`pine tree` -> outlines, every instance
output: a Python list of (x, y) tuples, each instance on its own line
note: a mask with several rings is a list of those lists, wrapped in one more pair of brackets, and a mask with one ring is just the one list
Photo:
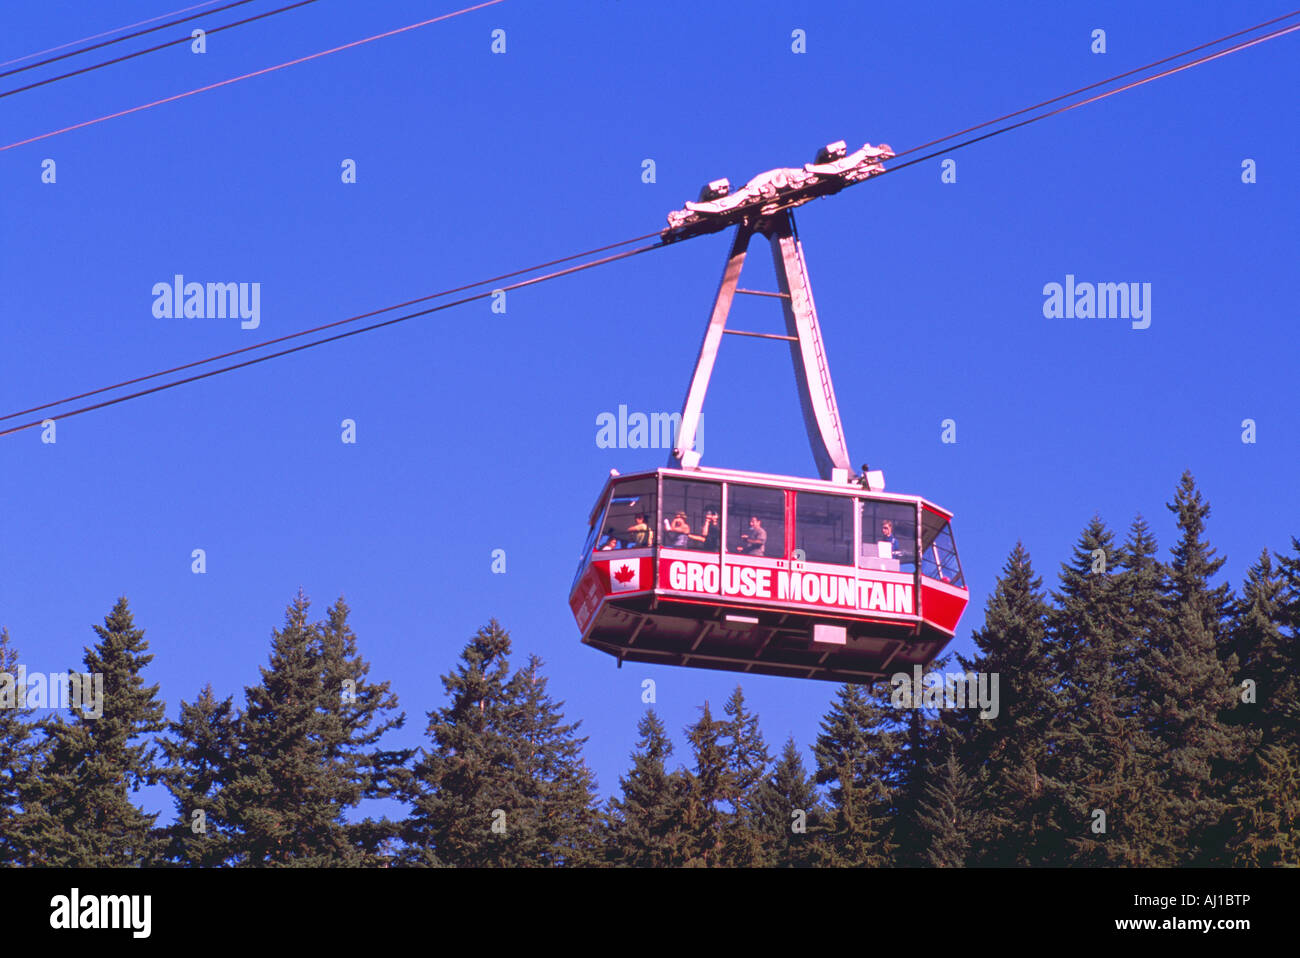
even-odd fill
[(768, 855), (756, 819), (755, 801), (771, 761), (758, 722), (758, 716), (746, 709), (742, 687), (737, 685), (724, 707), (726, 744), (727, 789), (724, 800), (730, 811), (724, 818), (722, 830), (722, 862), (731, 867), (753, 867), (762, 865)]
[(1081, 535), (1070, 563), (1062, 564), (1060, 589), (1051, 616), (1052, 641), (1057, 650), (1061, 707), (1055, 754), (1062, 786), (1059, 818), (1068, 847), (1068, 863), (1082, 866), (1134, 864), (1135, 812), (1142, 805), (1139, 709), (1127, 676), (1136, 668), (1137, 653), (1124, 622), (1128, 603), (1122, 571), (1123, 552), (1115, 547), (1114, 537), (1099, 517), (1094, 517)]
[[(1300, 865), (1300, 646), (1294, 626), (1295, 597), (1300, 597), (1300, 560), (1280, 559), (1281, 568), (1275, 567), (1266, 549), (1249, 571), (1241, 599), (1233, 610), (1232, 645), (1242, 664), (1240, 677), (1251, 684), (1239, 688), (1242, 702), (1233, 716), (1251, 737), (1249, 751), (1235, 779), (1228, 816), (1225, 859), (1236, 865), (1255, 866)], [(1300, 543), (1292, 541), (1300, 555)]]
[(964, 670), (997, 676), (999, 692), (998, 715), (983, 719), (977, 711), (966, 709), (946, 713), (949, 725), (956, 737), (959, 756), (976, 785), (980, 800), (978, 812), (979, 831), (972, 836), (971, 865), (1041, 865), (1059, 863), (1064, 857), (1062, 825), (1058, 820), (1061, 787), (1052, 774), (1051, 744), (1058, 704), (1047, 640), (1048, 607), (1024, 546), (1017, 542), (987, 603), (984, 626), (973, 635), (978, 652), (973, 662), (958, 658)]
[(213, 867), (230, 863), (233, 854), (231, 844), (234, 833), (226, 788), (237, 752), (237, 719), (230, 697), (219, 701), (208, 683), (193, 704), (181, 703), (179, 720), (168, 725), (169, 737), (158, 740), (166, 762), (161, 778), (174, 799), (177, 817), (175, 823), (162, 830), (168, 839), (167, 858), (178, 863), (193, 866)]
[(893, 784), (887, 780), (889, 761), (899, 746), (898, 734), (890, 729), (891, 709), (879, 700), (879, 694), (858, 685), (842, 685), (829, 713), (822, 719), (821, 732), (814, 747), (817, 764), (815, 779), (819, 785), (829, 785), (829, 804), (821, 863), (841, 867), (882, 867), (892, 864), (895, 848), (890, 839)]
[(1121, 696), (1132, 705), (1126, 717), (1129, 740), (1124, 743), (1125, 753), (1133, 763), (1122, 778), (1128, 794), (1114, 800), (1114, 808), (1108, 812), (1106, 847), (1110, 863), (1127, 867), (1150, 867), (1160, 859), (1161, 836), (1168, 830), (1160, 797), (1164, 787), (1163, 747), (1151, 730), (1153, 706), (1147, 678), (1151, 673), (1156, 652), (1167, 645), (1166, 606), (1167, 570), (1158, 557), (1159, 547), (1143, 517), (1137, 516), (1118, 555), (1118, 570), (1114, 576), (1112, 597), (1116, 607), (1112, 626), (1118, 651)]
[(385, 717), (397, 704), (386, 683), (371, 685), (364, 682), (369, 666), (356, 655), (355, 638), (346, 624), (347, 607), (339, 600), (324, 623), (308, 623), (309, 600), (300, 592), (286, 612), (284, 629), (273, 632), (269, 666), (261, 669), (261, 683), (245, 690), (246, 704), (237, 723), (238, 754), (224, 791), (235, 832), (231, 846), (240, 864), (258, 866), (360, 866), (382, 864), (381, 846), (387, 830), (371, 822), (349, 823), (344, 816), (364, 799), (388, 795), (387, 774), (401, 762), (374, 747), (380, 735), (401, 725), (402, 717)]
[(611, 798), (606, 819), (605, 840), (607, 860), (613, 864), (637, 867), (682, 867), (689, 858), (688, 837), (684, 831), (687, 795), (687, 780), (682, 774), (668, 771), (666, 763), (674, 750), (662, 722), (653, 709), (648, 709), (638, 723), (637, 730), (640, 737), (635, 751), (631, 754), (632, 768), (620, 781), (621, 797)]
[(126, 598), (120, 598), (101, 626), (94, 626), (99, 642), (84, 652), (85, 673), (102, 677), (102, 701), (95, 703), (84, 693), (81, 708), (72, 710), (71, 720), (50, 723), (48, 752), (29, 780), (19, 787), (24, 810), (23, 859), (46, 865), (101, 868), (150, 866), (161, 861), (163, 840), (153, 832), (156, 814), (147, 814), (130, 801), (129, 792), (157, 781), (160, 773), (154, 763), (156, 751), (144, 737), (164, 728), (164, 704), (157, 699), (158, 686), (144, 686), (142, 671), (153, 660), (142, 630), (135, 628)]
[(34, 711), (26, 706), (26, 688), (19, 685), (19, 653), (12, 645), (8, 631), (0, 627), (0, 867), (36, 863), (26, 858), (20, 833), (25, 825), (20, 794), (22, 784), (31, 780), (42, 759), (42, 740), (39, 735), (44, 724), (33, 719)]
[[(328, 611), (325, 620), (316, 626), (320, 644), (323, 707), (319, 712), (327, 730), (320, 740), (324, 760), (334, 772), (337, 800), (343, 808), (355, 808), (361, 801), (392, 798), (405, 786), (414, 749), (384, 749), (379, 743), (390, 732), (404, 728), (405, 720), (389, 682), (369, 682), (370, 664), (360, 656), (355, 635), (348, 624), (349, 609), (341, 596)], [(351, 860), (367, 865), (387, 865), (392, 859), (391, 850), (400, 833), (402, 823), (368, 818), (342, 827)], [(360, 848), (359, 860), (352, 852)]]
[(974, 786), (958, 758), (955, 748), (950, 748), (944, 762), (930, 766), (930, 780), (925, 787), (925, 794), (919, 803), (917, 818), (920, 834), (924, 837), (918, 863), (930, 867), (965, 867), (970, 851), (971, 837), (976, 830), (973, 821), (977, 804)]
[(1244, 739), (1240, 729), (1228, 724), (1224, 717), (1236, 702), (1232, 681), (1237, 661), (1229, 653), (1224, 624), (1231, 596), (1227, 585), (1212, 586), (1209, 580), (1225, 563), (1202, 538), (1209, 510), (1189, 473), (1184, 473), (1170, 509), (1176, 516), (1181, 538), (1172, 550), (1165, 601), (1167, 616), (1165, 633), (1146, 660), (1144, 682), (1151, 700), (1150, 729), (1161, 749), (1162, 792), (1154, 798), (1161, 828), (1154, 851), (1158, 865), (1212, 864), (1220, 859), (1222, 821), (1227, 810), (1228, 786), (1222, 779), (1242, 757)]
[[(924, 691), (922, 702), (913, 702), (906, 708), (895, 707), (895, 714), (902, 717), (897, 723), (897, 746), (887, 763), (886, 779), (892, 783), (891, 841), (897, 846), (893, 856), (897, 864), (908, 868), (930, 865), (930, 851), (934, 838), (930, 828), (922, 820), (923, 804), (929, 796), (929, 788), (934, 779), (936, 756), (947, 754), (952, 749), (945, 742), (944, 728), (938, 708), (924, 706)], [(922, 668), (923, 687), (944, 680), (951, 661), (948, 655)], [(969, 701), (962, 704), (969, 708), (975, 705)], [(894, 697), (891, 691), (891, 707)]]
[(760, 863), (770, 866), (789, 867), (810, 867), (822, 857), (818, 846), (824, 826), (824, 810), (812, 778), (807, 772), (794, 739), (789, 737), (771, 773), (757, 788), (754, 801), (754, 827), (760, 836), (765, 853)]
[(531, 655), (526, 667), (515, 674), (508, 686), (505, 733), (516, 754), (509, 769), (514, 801), (505, 811), (509, 826), (508, 854), (500, 863), (521, 866), (579, 866), (597, 862), (599, 813), (594, 803), (595, 781), (581, 754), (587, 738), (576, 735), (580, 723), (563, 723), (562, 702), (554, 702), (546, 692), (548, 679), (541, 674), (542, 659)]
[(724, 813), (720, 805), (735, 790), (727, 760), (727, 749), (724, 740), (727, 730), (725, 722), (713, 718), (708, 701), (701, 708), (701, 718), (685, 732), (692, 747), (695, 760), (695, 771), (688, 779), (687, 800), (684, 815), (684, 826), (689, 836), (688, 867), (710, 867), (724, 865), (723, 846)]
[(577, 723), (565, 724), (558, 705), (548, 697), (538, 658), (511, 677), (509, 670), (510, 637), (495, 619), (473, 637), (462, 652), (456, 671), (442, 677), (449, 703), (429, 713), (429, 745), (417, 763), (406, 791), (413, 810), (404, 828), (408, 861), (416, 864), (466, 866), (533, 866), (588, 863), (594, 859), (598, 814), (593, 804), (594, 781), (581, 756), (582, 738), (576, 737)]

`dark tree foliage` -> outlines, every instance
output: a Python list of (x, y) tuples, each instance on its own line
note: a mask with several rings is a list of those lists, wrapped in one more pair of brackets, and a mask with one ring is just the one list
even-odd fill
[(975, 789), (954, 748), (950, 748), (944, 761), (928, 767), (929, 779), (924, 788), (924, 795), (918, 803), (917, 817), (918, 833), (925, 837), (925, 841), (919, 844), (920, 853), (915, 864), (931, 867), (965, 867), (969, 855), (971, 836), (976, 830), (974, 821), (978, 804)]
[(564, 723), (563, 704), (547, 696), (547, 678), (541, 674), (541, 659), (533, 655), (525, 668), (516, 673), (507, 689), (509, 707), (506, 714), (506, 734), (516, 753), (511, 768), (513, 804), (506, 814), (513, 827), (509, 834), (512, 865), (587, 865), (597, 862), (599, 813), (595, 805), (595, 779), (581, 755), (586, 738), (576, 736), (580, 723)]
[(822, 835), (820, 864), (844, 867), (879, 867), (892, 864), (895, 847), (891, 840), (891, 813), (893, 802), (893, 784), (888, 777), (889, 760), (899, 747), (899, 734), (891, 728), (894, 720), (887, 698), (882, 702), (880, 693), (859, 685), (842, 685), (829, 712), (821, 724), (822, 731), (814, 747), (817, 764), (815, 779), (819, 785), (828, 786), (826, 828)]
[(756, 864), (779, 867), (810, 867), (819, 860), (818, 843), (825, 825), (824, 809), (813, 779), (806, 770), (797, 745), (792, 736), (786, 742), (770, 774), (757, 788), (753, 803), (754, 827), (760, 837), (763, 856)]
[(246, 705), (235, 726), (238, 749), (221, 790), (223, 810), (230, 816), (232, 862), (255, 866), (361, 866), (385, 864), (384, 840), (397, 826), (371, 822), (350, 823), (345, 816), (365, 799), (382, 798), (392, 793), (391, 775), (400, 767), (405, 756), (376, 748), (379, 737), (403, 723), (403, 717), (387, 715), (398, 706), (387, 683), (371, 684), (365, 680), (370, 667), (357, 655), (355, 637), (346, 623), (348, 609), (340, 598), (324, 623), (308, 622), (309, 602), (301, 592), (287, 609), (284, 628), (273, 633), (269, 666), (261, 669), (261, 683), (246, 689)]
[(684, 829), (690, 783), (683, 772), (668, 772), (667, 762), (674, 750), (662, 722), (653, 709), (648, 709), (638, 723), (639, 742), (631, 755), (632, 766), (627, 775), (620, 779), (621, 796), (611, 798), (606, 816), (605, 845), (606, 861), (611, 864), (638, 867), (681, 867), (690, 859), (689, 837)]
[(550, 699), (536, 658), (512, 677), (509, 671), (510, 637), (494, 619), (468, 642), (456, 671), (442, 677), (449, 703), (429, 713), (429, 745), (417, 762), (405, 792), (414, 809), (405, 824), (406, 860), (413, 864), (464, 866), (539, 866), (589, 863), (595, 860), (598, 812), (594, 805), (594, 780), (580, 757), (583, 739), (575, 737), (577, 723), (565, 724), (558, 704)]
[(762, 865), (767, 854), (755, 806), (758, 793), (771, 762), (763, 736), (758, 725), (758, 716), (746, 708), (742, 687), (737, 686), (724, 706), (726, 745), (727, 789), (724, 800), (729, 810), (723, 821), (723, 863), (736, 867), (753, 867)]
[(1226, 625), (1231, 602), (1229, 587), (1209, 582), (1225, 562), (1203, 538), (1208, 508), (1189, 473), (1184, 474), (1169, 509), (1174, 513), (1181, 536), (1171, 551), (1165, 595), (1165, 622), (1142, 664), (1147, 727), (1157, 743), (1161, 789), (1152, 797), (1152, 858), (1155, 865), (1212, 864), (1221, 861), (1223, 823), (1228, 806), (1231, 769), (1243, 759), (1247, 740), (1242, 728), (1229, 724), (1225, 716), (1237, 703), (1233, 677), (1238, 663), (1228, 651), (1230, 640)]
[(1249, 571), (1241, 599), (1235, 604), (1232, 628), (1232, 645), (1241, 662), (1239, 693), (1241, 702), (1234, 715), (1235, 723), (1244, 726), (1250, 736), (1248, 755), (1234, 776), (1230, 807), (1224, 829), (1225, 859), (1233, 865), (1260, 866), (1300, 866), (1300, 629), (1300, 541), (1291, 540), (1298, 556), (1280, 559), (1276, 567), (1266, 549)]
[[(900, 687), (901, 679), (892, 679), (889, 684), (891, 705), (895, 707), (898, 746), (888, 760), (886, 775), (892, 786), (891, 837), (896, 846), (895, 863), (902, 866), (924, 866), (930, 863), (930, 852), (934, 837), (928, 824), (923, 821), (923, 804), (927, 798), (934, 773), (932, 766), (938, 756), (951, 750), (942, 741), (944, 731), (938, 707), (907, 701), (912, 695), (902, 696)], [(952, 656), (944, 656), (921, 670), (921, 680), (924, 687), (933, 687), (937, 696), (940, 682), (945, 701), (951, 693), (953, 701), (958, 701), (955, 683), (950, 690), (946, 677)]]
[(176, 805), (176, 822), (162, 830), (168, 841), (166, 856), (170, 861), (193, 866), (219, 866), (229, 863), (235, 855), (231, 845), (235, 835), (226, 787), (234, 756), (238, 756), (237, 719), (231, 699), (217, 700), (209, 683), (193, 704), (181, 702), (179, 720), (168, 724), (169, 737), (158, 740), (166, 762), (162, 778)]
[(101, 626), (94, 626), (99, 641), (84, 653), (84, 673), (102, 676), (102, 715), (90, 695), (84, 695), (81, 709), (73, 708), (70, 719), (49, 724), (46, 753), (28, 781), (19, 786), (23, 815), (21, 860), (44, 865), (82, 867), (142, 867), (161, 863), (164, 841), (153, 831), (157, 814), (146, 814), (130, 800), (130, 792), (157, 781), (156, 752), (146, 736), (164, 728), (164, 703), (157, 699), (159, 687), (144, 685), (143, 670), (153, 660), (142, 630), (135, 628), (126, 598), (120, 598)]
[(34, 719), (35, 711), (26, 707), (26, 687), (20, 686), (19, 653), (12, 645), (8, 631), (0, 627), (0, 867), (36, 863), (29, 860), (20, 831), (25, 826), (20, 795), (22, 785), (31, 781), (42, 759), (41, 721)]
[(733, 774), (728, 764), (727, 744), (725, 738), (727, 731), (726, 723), (713, 717), (709, 704), (705, 702), (701, 709), (701, 719), (686, 729), (687, 738), (691, 745), (695, 760), (694, 774), (689, 775), (684, 825), (689, 837), (689, 852), (686, 864), (691, 867), (707, 867), (725, 864), (723, 853), (723, 830), (727, 816), (720, 804), (730, 795), (734, 794)]
[(1062, 860), (1065, 831), (1059, 819), (1062, 792), (1051, 746), (1060, 703), (1046, 634), (1049, 609), (1025, 547), (1017, 542), (987, 603), (984, 626), (973, 634), (978, 652), (973, 661), (960, 660), (964, 670), (997, 676), (999, 693), (997, 716), (984, 718), (974, 709), (961, 709), (948, 713), (960, 756), (982, 796), (975, 831), (971, 837), (971, 865), (1041, 865), (1057, 863)]
[[(1135, 597), (1128, 590), (1141, 584), (1125, 575), (1126, 553), (1115, 545), (1113, 535), (1099, 517), (1094, 517), (1081, 535), (1071, 561), (1062, 566), (1060, 591), (1055, 593), (1050, 628), (1057, 663), (1060, 709), (1054, 752), (1061, 786), (1060, 822), (1064, 830), (1067, 857), (1062, 863), (1096, 866), (1137, 864), (1141, 859), (1136, 848), (1138, 812), (1150, 790), (1143, 789), (1149, 750), (1144, 750), (1138, 703), (1132, 678), (1140, 655), (1126, 617)], [(1145, 549), (1144, 533), (1135, 529), (1135, 548)], [(1159, 602), (1158, 590), (1149, 597)]]

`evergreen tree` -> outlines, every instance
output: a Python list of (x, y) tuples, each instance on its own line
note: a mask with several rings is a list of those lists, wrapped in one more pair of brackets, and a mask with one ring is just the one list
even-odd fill
[[(1235, 865), (1259, 866), (1300, 865), (1300, 646), (1294, 626), (1297, 620), (1288, 601), (1288, 579), (1292, 603), (1300, 593), (1300, 560), (1281, 559), (1281, 568), (1276, 568), (1266, 550), (1248, 572), (1241, 600), (1235, 605), (1232, 630), (1233, 646), (1242, 663), (1240, 677), (1252, 684), (1249, 690), (1240, 687), (1242, 702), (1234, 716), (1251, 734), (1250, 750), (1235, 780), (1228, 817), (1226, 860)], [(1300, 542), (1292, 541), (1300, 554)]]
[(541, 659), (534, 655), (509, 683), (505, 733), (516, 754), (509, 768), (513, 804), (506, 810), (509, 827), (508, 856), (500, 863), (525, 866), (554, 865), (588, 865), (597, 862), (599, 813), (595, 805), (595, 779), (581, 755), (586, 738), (576, 736), (580, 723), (563, 723), (562, 702), (555, 702), (546, 694), (547, 680), (541, 673)]
[(0, 867), (36, 863), (26, 858), (20, 833), (25, 824), (20, 796), (20, 786), (31, 779), (42, 758), (42, 739), (38, 736), (43, 724), (33, 719), (34, 711), (27, 707), (26, 688), (19, 685), (19, 654), (12, 645), (8, 631), (0, 627)]
[(181, 703), (179, 720), (169, 724), (170, 737), (158, 740), (166, 761), (162, 779), (176, 804), (176, 822), (162, 832), (168, 838), (167, 859), (192, 866), (214, 867), (230, 863), (233, 854), (231, 844), (235, 835), (225, 790), (234, 760), (238, 754), (237, 721), (230, 698), (218, 701), (208, 683), (193, 704)]
[(1064, 857), (1062, 824), (1058, 820), (1060, 789), (1051, 772), (1051, 744), (1058, 701), (1047, 642), (1048, 607), (1024, 546), (1017, 542), (987, 603), (984, 626), (973, 635), (978, 652), (973, 662), (958, 658), (965, 670), (998, 676), (998, 715), (984, 719), (976, 710), (964, 709), (945, 713), (958, 745), (959, 757), (975, 782), (980, 801), (969, 863), (983, 865), (1041, 865), (1059, 863)]
[(164, 704), (157, 699), (158, 686), (145, 686), (141, 672), (153, 660), (142, 630), (135, 628), (126, 598), (120, 598), (101, 626), (94, 626), (99, 642), (84, 651), (85, 672), (102, 678), (102, 702), (84, 693), (81, 708), (72, 710), (71, 721), (50, 722), (48, 750), (30, 778), (19, 786), (24, 818), (20, 858), (45, 865), (101, 868), (150, 866), (161, 862), (162, 840), (152, 831), (157, 814), (147, 814), (130, 801), (129, 792), (158, 780), (154, 749), (144, 737), (164, 728)]
[(746, 709), (742, 687), (737, 685), (724, 707), (726, 744), (727, 790), (724, 799), (731, 812), (724, 817), (722, 861), (727, 865), (737, 867), (752, 867), (762, 865), (767, 856), (762, 834), (758, 826), (755, 805), (758, 791), (764, 780), (771, 761), (758, 722), (758, 716)]
[(764, 865), (786, 867), (807, 867), (815, 864), (821, 857), (818, 847), (824, 825), (824, 810), (812, 778), (807, 772), (794, 739), (789, 737), (769, 776), (758, 786), (753, 803), (754, 825), (765, 853), (761, 860)]
[(975, 832), (974, 815), (978, 804), (973, 785), (954, 749), (950, 747), (945, 762), (930, 766), (930, 780), (925, 787), (925, 794), (919, 803), (917, 818), (920, 834), (924, 836), (918, 863), (930, 867), (965, 867), (970, 850), (971, 835)]
[(365, 866), (383, 862), (379, 847), (386, 831), (370, 822), (350, 824), (344, 816), (364, 799), (388, 795), (387, 773), (401, 762), (374, 747), (380, 735), (402, 723), (402, 717), (385, 717), (397, 704), (386, 683), (371, 685), (364, 682), (369, 666), (356, 655), (355, 638), (346, 624), (347, 607), (339, 600), (324, 623), (308, 623), (309, 600), (300, 592), (286, 612), (284, 629), (273, 632), (269, 666), (261, 669), (261, 683), (245, 690), (246, 704), (237, 724), (238, 754), (223, 792), (235, 832), (231, 845), (239, 864), (258, 866)]
[[(886, 777), (892, 784), (891, 840), (897, 846), (894, 855), (896, 864), (908, 867), (925, 866), (931, 862), (929, 852), (935, 837), (922, 819), (923, 809), (935, 772), (935, 756), (946, 754), (951, 748), (944, 743), (944, 729), (938, 709), (924, 705), (924, 692), (922, 702), (912, 702), (909, 707), (896, 709), (894, 714), (902, 717), (897, 723), (897, 747), (886, 763)], [(945, 656), (922, 668), (922, 684), (943, 682), (950, 664), (950, 656)], [(965, 707), (972, 707), (972, 702), (964, 702)], [(894, 695), (891, 691), (891, 707)]]
[(817, 764), (815, 779), (819, 785), (829, 785), (829, 804), (821, 863), (841, 867), (880, 867), (892, 864), (895, 848), (890, 840), (893, 787), (887, 779), (889, 761), (899, 745), (898, 734), (890, 729), (890, 707), (878, 701), (878, 694), (858, 685), (842, 685), (829, 713), (821, 721), (822, 730), (814, 747)]
[(1159, 858), (1160, 837), (1166, 830), (1160, 796), (1164, 787), (1162, 746), (1151, 730), (1152, 699), (1147, 677), (1151, 674), (1154, 655), (1167, 644), (1167, 569), (1158, 557), (1159, 547), (1144, 518), (1139, 515), (1131, 524), (1126, 540), (1119, 550), (1117, 568), (1111, 582), (1114, 610), (1109, 613), (1118, 656), (1120, 694), (1131, 706), (1126, 716), (1128, 739), (1123, 742), (1124, 754), (1133, 761), (1122, 778), (1127, 793), (1113, 800), (1113, 808), (1107, 809), (1107, 835), (1099, 838), (1109, 863), (1126, 867), (1151, 867)]
[(707, 867), (724, 865), (723, 848), (724, 813), (720, 805), (735, 789), (724, 738), (727, 732), (726, 723), (713, 717), (707, 700), (701, 708), (701, 718), (685, 732), (692, 747), (695, 760), (695, 772), (688, 780), (687, 799), (684, 816), (684, 826), (689, 836), (689, 853), (686, 865), (690, 867)]
[(1144, 662), (1144, 684), (1150, 699), (1149, 728), (1160, 748), (1161, 792), (1152, 798), (1158, 826), (1153, 852), (1156, 865), (1215, 864), (1222, 849), (1222, 822), (1227, 811), (1228, 785), (1223, 779), (1242, 758), (1244, 739), (1240, 729), (1228, 724), (1224, 716), (1236, 704), (1233, 683), (1236, 660), (1229, 652), (1224, 622), (1231, 598), (1227, 585), (1211, 586), (1210, 579), (1225, 563), (1203, 539), (1208, 510), (1189, 472), (1184, 474), (1169, 510), (1176, 514), (1180, 537), (1172, 552), (1165, 601), (1167, 611), (1166, 628)]
[(483, 866), (499, 862), (506, 851), (508, 824), (503, 819), (511, 798), (504, 774), (511, 756), (510, 744), (503, 734), (511, 644), (508, 634), (495, 619), (477, 632), (462, 651), (457, 669), (441, 678), (449, 703), (430, 712), (427, 734), (431, 742), (415, 765), (408, 799), (414, 807), (403, 834), (413, 863)]
[(1126, 624), (1127, 609), (1132, 602), (1123, 573), (1124, 554), (1100, 518), (1094, 517), (1081, 535), (1070, 563), (1062, 564), (1060, 589), (1051, 616), (1051, 632), (1059, 669), (1060, 719), (1055, 747), (1062, 788), (1059, 818), (1068, 848), (1068, 863), (1080, 865), (1133, 865), (1140, 859), (1136, 848), (1137, 814), (1146, 796), (1139, 710), (1130, 676), (1137, 667), (1138, 653)]
[(408, 861), (418, 864), (466, 866), (536, 866), (594, 862), (598, 813), (593, 804), (594, 779), (581, 757), (582, 738), (575, 737), (578, 723), (564, 723), (559, 704), (549, 698), (537, 658), (511, 677), (509, 670), (510, 637), (495, 619), (473, 637), (462, 652), (456, 671), (442, 677), (449, 703), (429, 713), (429, 745), (417, 763), (406, 791), (413, 810), (404, 827)]
[[(348, 624), (349, 609), (341, 596), (316, 627), (320, 644), (323, 707), (320, 711), (326, 730), (320, 740), (324, 761), (334, 770), (338, 803), (345, 808), (354, 808), (363, 800), (388, 799), (400, 793), (409, 777), (409, 763), (415, 750), (382, 748), (379, 743), (389, 733), (405, 726), (405, 713), (396, 711), (399, 703), (388, 682), (369, 682), (370, 664), (359, 655), (356, 636)], [(360, 865), (387, 865), (394, 858), (390, 852), (400, 833), (402, 823), (368, 818), (342, 827), (353, 860), (352, 849), (361, 849)]]
[(688, 784), (684, 775), (668, 771), (666, 764), (673, 750), (661, 720), (653, 709), (648, 709), (638, 723), (637, 730), (640, 737), (636, 749), (631, 755), (632, 767), (627, 776), (620, 779), (621, 797), (611, 798), (605, 833), (607, 859), (614, 864), (638, 867), (681, 867), (689, 858), (688, 836), (684, 832)]

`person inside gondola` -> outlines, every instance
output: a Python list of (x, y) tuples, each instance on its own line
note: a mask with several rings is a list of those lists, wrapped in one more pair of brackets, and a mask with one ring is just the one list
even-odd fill
[(653, 531), (648, 524), (645, 514), (637, 514), (632, 525), (627, 530), (628, 538), (624, 538), (630, 547), (647, 547), (653, 545)]
[(665, 519), (665, 531), (664, 544), (669, 547), (686, 547), (690, 544), (691, 530), (685, 511), (678, 511), (671, 520)]
[(740, 537), (742, 541), (740, 553), (750, 555), (763, 556), (765, 552), (767, 533), (757, 517), (751, 516), (749, 520), (749, 532), (743, 533)]
[(700, 534), (688, 534), (689, 546), (700, 550), (718, 552), (720, 539), (720, 529), (718, 513), (709, 509), (705, 514), (705, 520)]
[(881, 524), (881, 531), (878, 542), (883, 543), (888, 543), (890, 546), (890, 558), (899, 558), (898, 545), (897, 539), (894, 534), (892, 521), (889, 519), (884, 519)]

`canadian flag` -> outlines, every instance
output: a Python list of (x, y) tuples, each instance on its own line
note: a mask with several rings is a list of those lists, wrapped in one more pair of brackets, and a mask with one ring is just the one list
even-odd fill
[(639, 579), (640, 558), (628, 560), (617, 560), (609, 562), (609, 570), (611, 591), (615, 593), (640, 590)]

